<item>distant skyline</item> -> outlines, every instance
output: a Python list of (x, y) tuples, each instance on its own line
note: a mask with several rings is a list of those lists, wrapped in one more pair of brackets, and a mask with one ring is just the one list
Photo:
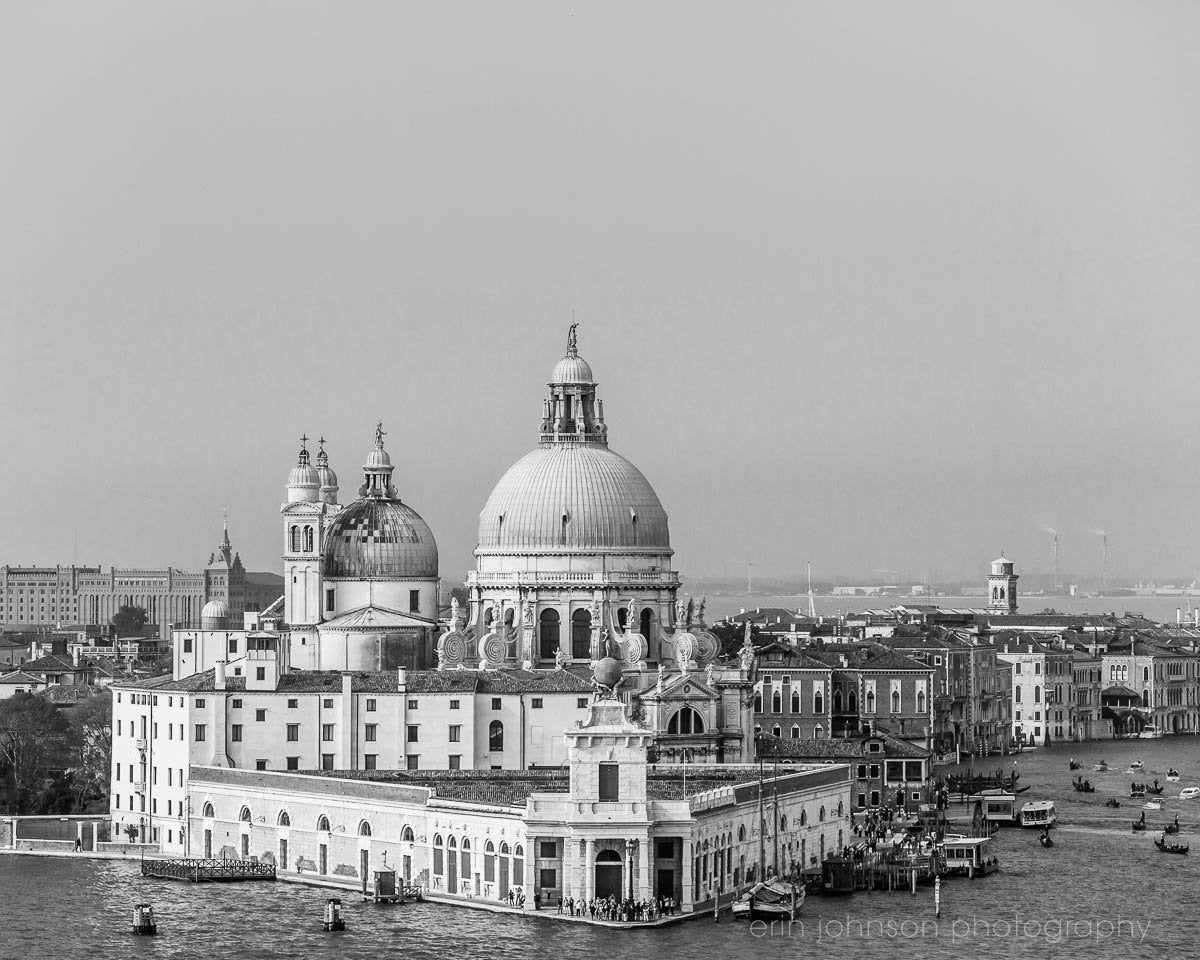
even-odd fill
[(1196, 515), (1200, 246), (1199, 6), (1183, 2), (858, 5), (599, 4), (158, 4), (10, 4), (0, 19), (0, 328), (5, 336), (1, 564), (71, 563), (103, 564), (201, 567), (220, 538), (223, 506), (247, 568), (277, 570), (282, 539), (278, 510), (302, 434), (323, 436), (348, 502), (378, 419), (384, 422), (399, 492), (432, 525), (448, 586), (470, 570), (478, 513), (501, 474), (536, 443), (544, 386), (575, 312), (580, 348), (600, 382), (613, 448), (643, 470), (668, 510), (677, 567), (688, 581), (753, 562), (758, 575), (813, 569), (823, 579), (889, 568), (940, 581), (976, 577), (1003, 548), (1023, 573), (1051, 571), (1053, 529), (1060, 531), (1060, 571), (1100, 577), (1102, 529), (1109, 534), (1109, 577), (1190, 578), (1200, 567)]

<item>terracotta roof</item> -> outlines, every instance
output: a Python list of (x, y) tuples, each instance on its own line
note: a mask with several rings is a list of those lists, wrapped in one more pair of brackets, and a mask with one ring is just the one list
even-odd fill
[(37, 672), (85, 672), (91, 668), (86, 664), (75, 665), (70, 658), (52, 654), (40, 657), (22, 664), (22, 670)]
[(7, 684), (46, 684), (45, 678), (33, 676), (20, 670), (18, 670), (0, 677), (0, 683)]
[[(784, 757), (807, 760), (847, 760), (872, 757), (894, 759), (925, 759), (931, 755), (929, 751), (908, 741), (885, 734), (871, 737), (803, 739), (780, 738), (760, 733), (758, 740), (760, 754), (766, 757)], [(882, 743), (882, 752), (868, 753), (868, 744), (873, 741)]]

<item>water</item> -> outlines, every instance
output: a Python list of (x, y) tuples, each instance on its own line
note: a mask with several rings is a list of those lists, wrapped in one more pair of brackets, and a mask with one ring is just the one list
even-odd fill
[[(1026, 615), (1038, 614), (1048, 607), (1062, 613), (1119, 614), (1138, 613), (1158, 622), (1175, 623), (1177, 608), (1187, 617), (1188, 598), (1171, 596), (1093, 597), (1068, 597), (1020, 596), (1018, 613)], [(968, 597), (886, 597), (814, 596), (814, 605), (819, 616), (835, 616), (839, 614), (860, 612), (869, 609), (886, 609), (903, 604), (935, 605), (947, 609), (986, 608), (987, 598), (982, 596)], [(706, 619), (710, 622), (757, 608), (781, 608), (808, 614), (808, 595), (774, 596), (746, 596), (724, 595), (707, 597)], [(1193, 607), (1200, 607), (1200, 598), (1193, 598)]]
[[(1055, 799), (1060, 819), (1052, 851), (1040, 848), (1034, 831), (1002, 830), (995, 842), (1002, 872), (978, 880), (952, 879), (942, 882), (942, 918), (934, 919), (932, 887), (909, 893), (863, 893), (847, 898), (809, 897), (790, 937), (733, 923), (726, 914), (719, 926), (706, 917), (665, 929), (626, 932), (429, 904), (384, 908), (346, 898), (347, 933), (333, 935), (319, 931), (325, 891), (291, 884), (195, 885), (142, 879), (136, 863), (0, 856), (0, 904), (4, 904), (0, 957), (127, 958), (316, 958), (381, 955), (385, 949), (417, 960), (436, 957), (611, 958), (628, 956), (765, 958), (806, 956), (835, 949), (839, 957), (1101, 957), (1195, 957), (1200, 949), (1200, 801), (1178, 801), (1180, 787), (1200, 784), (1200, 751), (1194, 738), (1168, 738), (1157, 741), (1113, 741), (1063, 745), (1019, 756), (1016, 763), (1029, 799)], [(1184, 774), (1181, 784), (1167, 784), (1165, 810), (1147, 813), (1150, 831), (1133, 835), (1129, 825), (1143, 807), (1128, 798), (1128, 762), (1136, 756), (1147, 765), (1135, 778), (1149, 782), (1174, 765)], [(1193, 842), (1192, 856), (1168, 856), (1153, 849), (1154, 829), (1178, 813), (1183, 827), (1180, 839)], [(128, 933), (135, 902), (153, 903), (161, 932), (157, 938), (137, 938)], [(1077, 794), (1070, 788), (1069, 756), (1085, 761), (1084, 773), (1098, 788), (1096, 794)], [(1012, 758), (989, 758), (981, 769), (1013, 764)], [(1093, 773), (1090, 765), (1104, 757), (1113, 772)], [(1118, 811), (1103, 806), (1108, 796), (1119, 796), (1123, 805)], [(952, 816), (969, 817), (968, 807), (954, 807)]]

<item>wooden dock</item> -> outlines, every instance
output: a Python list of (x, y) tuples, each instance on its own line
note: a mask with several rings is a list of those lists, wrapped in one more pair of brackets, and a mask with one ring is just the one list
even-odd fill
[(250, 860), (196, 858), (156, 859), (143, 861), (141, 870), (142, 876), (195, 882), (233, 882), (277, 879), (275, 865)]

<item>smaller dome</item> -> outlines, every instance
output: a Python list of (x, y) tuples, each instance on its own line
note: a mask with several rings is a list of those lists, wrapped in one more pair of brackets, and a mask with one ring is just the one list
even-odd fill
[(301, 486), (320, 486), (320, 478), (317, 469), (307, 462), (293, 467), (289, 473), (288, 482), (288, 487)]
[(594, 383), (592, 370), (587, 362), (576, 354), (568, 354), (555, 365), (550, 382), (555, 384), (568, 383)]
[(382, 447), (377, 447), (370, 451), (364, 464), (364, 468), (372, 468), (387, 467), (391, 466), (390, 456)]
[(220, 600), (214, 599), (206, 603), (202, 610), (201, 614), (202, 618), (227, 618), (230, 613), (229, 608), (225, 602)]
[(328, 466), (321, 466), (317, 468), (320, 485), (323, 492), (329, 489), (336, 490), (338, 487), (338, 480), (336, 474), (332, 468)]

